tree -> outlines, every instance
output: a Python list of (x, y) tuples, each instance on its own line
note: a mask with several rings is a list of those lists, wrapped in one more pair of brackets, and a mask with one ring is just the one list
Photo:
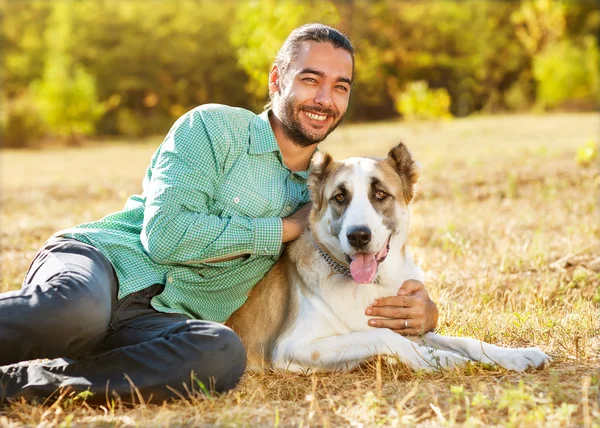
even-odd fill
[(278, 51), (285, 39), (294, 28), (307, 23), (318, 22), (333, 26), (339, 22), (340, 16), (334, 4), (329, 0), (310, 1), (288, 0), (260, 0), (241, 3), (236, 12), (235, 23), (231, 29), (231, 42), (237, 49), (236, 53), (239, 64), (250, 78), (245, 89), (254, 99), (254, 107), (257, 111), (266, 103), (268, 92), (268, 74)]
[(146, 2), (131, 1), (111, 2), (81, 1), (73, 5), (77, 18), (74, 34), (76, 41), (73, 55), (97, 76), (99, 94), (104, 99), (114, 99), (116, 106), (108, 112), (99, 125), (101, 132), (135, 137), (152, 134), (164, 134), (180, 114), (202, 103), (224, 103), (248, 108), (253, 105), (243, 88), (249, 78), (237, 64), (234, 47), (229, 42), (229, 31), (237, 3), (214, 0), (179, 0), (175, 2), (158, 1)]
[(95, 79), (82, 66), (73, 62), (70, 50), (70, 44), (72, 29), (72, 12), (68, 3), (64, 2), (57, 2), (53, 6), (48, 25), (44, 34), (46, 49), (42, 78), (32, 84), (32, 90), (35, 97), (42, 117), (53, 134), (66, 138), (71, 143), (75, 143), (83, 136), (94, 134), (96, 121), (104, 114), (104, 104), (97, 102)]

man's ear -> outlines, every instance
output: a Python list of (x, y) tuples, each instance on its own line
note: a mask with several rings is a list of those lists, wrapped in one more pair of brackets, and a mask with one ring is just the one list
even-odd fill
[(401, 179), (403, 184), (403, 189), (405, 201), (408, 205), (414, 197), (416, 190), (416, 185), (419, 179), (422, 169), (421, 164), (413, 160), (412, 155), (403, 143), (399, 143), (398, 145), (391, 149), (386, 160), (390, 163)]
[(273, 65), (269, 73), (269, 77), (268, 84), (269, 94), (275, 93), (279, 92), (280, 88), (280, 77), (279, 70), (276, 64), (273, 64)]
[(310, 166), (310, 172), (307, 183), (311, 196), (311, 200), (316, 208), (317, 212), (321, 210), (323, 202), (323, 194), (326, 180), (333, 169), (334, 160), (329, 154), (321, 152), (316, 152), (313, 156)]

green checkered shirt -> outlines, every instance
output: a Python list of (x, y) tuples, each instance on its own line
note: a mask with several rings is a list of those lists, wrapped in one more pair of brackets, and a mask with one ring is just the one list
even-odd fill
[[(244, 303), (250, 290), (267, 272), (282, 254), (282, 218), (291, 214), (308, 201), (307, 171), (292, 173), (284, 164), (266, 112), (258, 115), (243, 109), (211, 104), (197, 107), (177, 120), (154, 155), (143, 182), (143, 194), (129, 197), (123, 210), (96, 221), (58, 232), (57, 236), (74, 238), (96, 247), (112, 262), (119, 280), (119, 299), (158, 282), (166, 285), (164, 291), (152, 299), (152, 306), (159, 311), (181, 313), (193, 318), (223, 322)], [(217, 261), (223, 258), (240, 255), (231, 261)]]

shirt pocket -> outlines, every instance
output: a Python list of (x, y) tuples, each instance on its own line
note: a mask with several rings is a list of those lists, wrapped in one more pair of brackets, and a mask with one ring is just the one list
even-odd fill
[(268, 217), (272, 215), (271, 210), (271, 203), (267, 197), (254, 190), (245, 185), (225, 183), (219, 187), (216, 194), (215, 203), (221, 212), (223, 217), (240, 216), (244, 216), (254, 218)]

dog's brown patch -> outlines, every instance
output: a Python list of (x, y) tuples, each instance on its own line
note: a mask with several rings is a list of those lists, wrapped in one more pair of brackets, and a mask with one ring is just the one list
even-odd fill
[(420, 164), (414, 161), (410, 152), (403, 143), (400, 143), (390, 151), (387, 158), (383, 162), (391, 166), (396, 173), (400, 177), (402, 184), (402, 191), (405, 202), (409, 204), (414, 197), (416, 190), (416, 184), (420, 176), (421, 169)]
[(307, 185), (310, 191), (311, 200), (316, 211), (320, 211), (323, 207), (324, 189), (326, 181), (329, 176), (336, 168), (332, 156), (326, 153), (318, 152), (314, 154), (314, 155), (311, 161), (310, 170), (311, 171), (307, 181)]
[(317, 152), (311, 162), (311, 172), (308, 179), (307, 184), (310, 191), (313, 208), (310, 213), (309, 220), (311, 224), (318, 222), (320, 218), (325, 212), (329, 205), (325, 203), (326, 198), (325, 191), (326, 183), (332, 180), (335, 180), (335, 176), (343, 170), (343, 164), (333, 161), (333, 159), (329, 154)]
[(288, 282), (286, 269), (287, 255), (284, 254), (259, 283), (249, 292), (248, 299), (237, 311), (233, 313), (225, 324), (233, 329), (240, 337), (246, 349), (250, 365), (256, 365), (262, 361), (269, 362), (272, 350), (276, 339), (285, 328), (287, 320), (295, 318), (295, 308), (296, 308)]
[[(372, 177), (369, 192), (369, 199), (374, 209), (381, 215), (382, 221), (390, 233), (394, 234), (397, 228), (395, 210), (397, 209), (395, 201), (397, 199), (404, 200), (404, 196), (402, 182), (397, 173), (386, 163), (380, 163), (379, 168), (379, 172), (381, 179), (377, 177)], [(391, 196), (381, 200), (377, 198), (377, 191), (382, 191)]]
[[(339, 182), (332, 195), (343, 195), (343, 201), (338, 201), (334, 198), (332, 198), (328, 205), (331, 209), (332, 214), (331, 221), (331, 230), (333, 234), (338, 235), (342, 226), (344, 215), (352, 200), (353, 196), (351, 190), (347, 188), (345, 182)], [(341, 167), (336, 171), (336, 175), (341, 173), (344, 169), (348, 169), (350, 167)], [(335, 176), (331, 178), (335, 181)]]
[(314, 351), (311, 355), (312, 362), (313, 361), (315, 361), (319, 359), (320, 357), (320, 353), (318, 351)]

